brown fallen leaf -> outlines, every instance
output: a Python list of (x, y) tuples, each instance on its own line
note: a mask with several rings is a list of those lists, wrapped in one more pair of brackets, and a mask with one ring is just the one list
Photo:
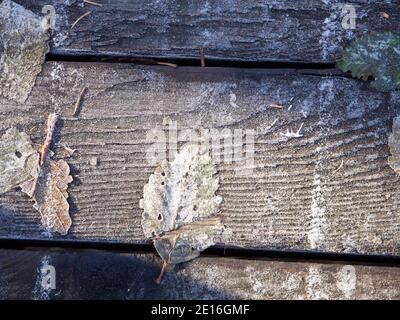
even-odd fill
[(35, 201), (34, 208), (40, 212), (41, 216), (41, 221), (44, 227), (49, 230), (58, 232), (63, 235), (66, 235), (72, 223), (72, 221), (69, 215), (69, 205), (67, 200), (68, 196), (67, 190), (68, 186), (73, 180), (69, 174), (70, 170), (68, 165), (64, 160), (54, 161), (48, 158), (47, 157), (40, 169), (38, 177), (27, 181), (21, 185), (21, 189)]
[(204, 250), (215, 243), (222, 234), (224, 228), (220, 218), (216, 215), (223, 201), (222, 197), (215, 195), (219, 185), (219, 180), (214, 177), (216, 170), (208, 153), (198, 145), (188, 144), (183, 147), (172, 162), (164, 161), (149, 178), (149, 183), (145, 185), (143, 198), (140, 202), (140, 206), (144, 211), (142, 217), (142, 226), (145, 235), (152, 240), (158, 253), (165, 262), (160, 275), (156, 282), (159, 283), (164, 272), (167, 264), (174, 264), (188, 261), (197, 257)]

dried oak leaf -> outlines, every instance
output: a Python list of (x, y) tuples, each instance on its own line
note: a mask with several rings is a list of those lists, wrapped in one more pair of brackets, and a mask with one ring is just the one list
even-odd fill
[(215, 239), (221, 236), (224, 229), (220, 219), (216, 214), (220, 209), (223, 199), (215, 194), (219, 186), (219, 180), (214, 177), (216, 170), (208, 153), (204, 151), (201, 147), (194, 144), (188, 144), (183, 147), (172, 162), (163, 161), (161, 165), (155, 169), (155, 173), (149, 177), (149, 182), (144, 187), (144, 194), (139, 206), (144, 210), (142, 217), (142, 225), (145, 236), (153, 240), (156, 250), (166, 263), (174, 264), (184, 262), (196, 258), (205, 249), (215, 243)]
[(395, 118), (394, 117), (393, 123), (392, 132), (388, 140), (391, 156), (388, 157), (388, 162), (392, 169), (398, 173), (399, 175), (400, 173), (400, 116), (399, 116)]
[(0, 96), (22, 103), (26, 100), (35, 82), (36, 76), (40, 73), (46, 54), (49, 50), (49, 46), (48, 42), (50, 35), (48, 27), (44, 22), (43, 18), (26, 9), (22, 6), (10, 0), (4, 0), (0, 5)]
[(21, 185), (22, 191), (29, 195), (35, 202), (34, 208), (40, 212), (42, 225), (48, 230), (55, 231), (63, 235), (66, 235), (72, 223), (69, 213), (69, 205), (67, 200), (68, 196), (67, 190), (68, 186), (73, 180), (71, 176), (69, 175), (70, 171), (69, 165), (63, 160), (54, 161), (47, 157), (40, 169), (38, 177), (25, 182)]
[(353, 41), (345, 50), (342, 59), (336, 64), (343, 72), (351, 71), (353, 77), (359, 78), (367, 81), (369, 77), (375, 78), (371, 85), (378, 90), (383, 91), (395, 90), (400, 88), (400, 32), (384, 32), (365, 35)]
[(0, 141), (0, 194), (4, 193), (26, 181), (37, 176), (37, 173), (39, 161), (39, 152), (33, 148), (31, 140), (26, 133), (20, 132), (15, 128), (11, 128), (3, 135)]

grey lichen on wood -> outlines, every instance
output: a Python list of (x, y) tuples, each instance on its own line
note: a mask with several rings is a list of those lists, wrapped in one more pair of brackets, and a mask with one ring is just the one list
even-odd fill
[(397, 116), (397, 117), (393, 119), (393, 127), (391, 135), (390, 134), (388, 143), (390, 148), (391, 156), (388, 157), (388, 162), (391, 167), (395, 171), (399, 174), (400, 174), (400, 116)]
[(15, 128), (13, 127), (6, 132), (2, 137), (0, 141), (0, 194), (4, 193), (37, 175), (37, 170), (39, 162), (39, 154), (37, 150), (35, 150), (30, 139), (26, 133), (20, 132)]
[(174, 264), (184, 262), (195, 258), (205, 249), (215, 243), (215, 239), (222, 235), (223, 226), (219, 217), (215, 216), (224, 200), (215, 194), (219, 186), (219, 180), (214, 177), (216, 170), (208, 153), (199, 146), (194, 144), (188, 144), (183, 147), (172, 162), (163, 161), (162, 163), (149, 178), (149, 183), (145, 185), (143, 198), (140, 202), (140, 206), (144, 211), (142, 217), (143, 231), (147, 238), (152, 238), (158, 252), (165, 262)]
[(10, 0), (4, 0), (0, 5), (0, 96), (22, 103), (26, 100), (31, 90), (34, 85), (37, 74), (40, 73), (46, 54), (49, 50), (48, 39), (49, 41), (49, 31), (42, 18), (30, 11)]

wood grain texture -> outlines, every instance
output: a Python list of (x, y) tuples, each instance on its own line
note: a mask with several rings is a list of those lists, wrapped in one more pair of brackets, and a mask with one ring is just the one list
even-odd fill
[[(57, 14), (56, 29), (53, 42), (52, 53), (67, 54), (85, 53), (90, 55), (101, 54), (136, 57), (181, 58), (198, 59), (200, 65), (200, 48), (204, 46), (206, 60), (213, 59), (223, 59), (249, 61), (265, 61), (333, 63), (340, 57), (344, 45), (356, 36), (366, 32), (400, 29), (400, 13), (398, 0), (375, 1), (371, 0), (329, 0), (325, 1), (313, 0), (292, 1), (288, 0), (268, 0), (260, 2), (236, 0), (176, 1), (103, 0), (101, 8), (86, 4), (79, 0), (17, 0), (17, 2), (39, 13), (44, 5), (54, 5)], [(356, 12), (356, 26), (355, 30), (342, 28), (343, 5), (354, 5)], [(93, 12), (83, 19), (71, 30), (72, 25), (77, 19), (88, 11)], [(382, 10), (390, 15), (387, 20), (379, 15)]]
[[(241, 165), (221, 163), (217, 165), (220, 182), (219, 194), (224, 198), (222, 213), (228, 232), (225, 244), (236, 246), (293, 249), (311, 249), (323, 251), (400, 254), (399, 176), (387, 164), (389, 153), (387, 141), (400, 100), (398, 93), (384, 94), (371, 90), (367, 84), (348, 78), (305, 75), (293, 71), (244, 69), (143, 67), (124, 64), (64, 63), (45, 63), (44, 70), (27, 102), (21, 105), (4, 100), (0, 101), (0, 134), (13, 125), (27, 132), (38, 145), (44, 140), (48, 113), (55, 111), (63, 117), (56, 132), (53, 147), (57, 158), (65, 158), (64, 144), (77, 151), (68, 159), (74, 181), (69, 187), (70, 212), (73, 222), (68, 239), (88, 239), (99, 241), (145, 242), (140, 222), (142, 210), (138, 208), (144, 185), (156, 166), (146, 161), (146, 150), (156, 142), (145, 137), (149, 130), (154, 128), (169, 129), (163, 122), (166, 118), (177, 121), (180, 133), (184, 128), (254, 129), (256, 133), (254, 170), (251, 176), (238, 176), (235, 171)], [(0, 238), (45, 239), (58, 236), (45, 233), (40, 226), (40, 216), (32, 207), (32, 202), (21, 191), (10, 191), (0, 197)], [(83, 86), (88, 88), (78, 117), (71, 117), (76, 99)], [(296, 130), (303, 124), (300, 138), (288, 138), (280, 134), (290, 129)], [(268, 107), (272, 103), (282, 104), (284, 109)]]
[[(0, 250), (0, 299), (136, 299), (354, 299), (400, 299), (400, 268), (372, 266), (294, 262), (203, 257), (181, 265), (176, 265), (174, 269), (167, 272), (160, 286), (156, 285), (154, 281), (160, 270), (160, 260), (152, 254), (122, 254), (106, 252), (74, 251), (30, 251)], [(55, 289), (47, 289), (42, 285), (44, 268), (53, 265), (55, 272)]]

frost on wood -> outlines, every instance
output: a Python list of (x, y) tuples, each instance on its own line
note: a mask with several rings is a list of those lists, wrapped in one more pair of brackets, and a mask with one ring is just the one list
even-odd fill
[(393, 119), (393, 126), (391, 135), (389, 136), (389, 140), (388, 142), (391, 154), (391, 156), (389, 156), (388, 161), (389, 165), (391, 166), (393, 170), (400, 174), (400, 116), (397, 117)]
[(67, 191), (68, 185), (73, 180), (69, 173), (70, 173), (70, 169), (68, 165), (64, 160), (54, 161), (46, 157), (46, 159), (41, 167), (38, 177), (30, 180), (21, 185), (22, 191), (26, 193), (35, 201), (34, 208), (40, 212), (41, 216), (41, 222), (46, 229), (57, 232), (63, 235), (67, 234), (72, 222), (69, 213), (68, 195)]
[(339, 68), (346, 72), (351, 71), (354, 77), (362, 79), (366, 81), (370, 77), (375, 77), (371, 85), (378, 90), (385, 91), (395, 90), (400, 88), (400, 32), (384, 32), (370, 34), (357, 39), (346, 48), (342, 59), (338, 63)]
[(4, 0), (0, 5), (0, 96), (22, 103), (26, 100), (35, 82), (36, 76), (41, 70), (41, 66), (45, 59), (45, 55), (49, 50), (48, 42), (49, 36), (48, 30), (41, 17), (19, 5), (9, 0)]
[(11, 128), (3, 135), (0, 141), (0, 194), (5, 192), (36, 176), (39, 162), (39, 153), (33, 147), (30, 138), (24, 133), (19, 131), (15, 128)]
[(193, 144), (189, 144), (184, 146), (180, 152), (171, 163), (164, 161), (149, 178), (149, 183), (145, 185), (143, 198), (140, 202), (140, 206), (144, 211), (142, 217), (142, 225), (144, 233), (147, 237), (152, 239), (157, 250), (164, 261), (172, 264), (184, 262), (196, 258), (205, 249), (214, 244), (217, 238), (221, 236), (223, 228), (220, 218), (215, 215), (219, 210), (223, 199), (215, 194), (219, 186), (219, 181), (214, 176), (216, 170), (208, 153), (198, 146)]

